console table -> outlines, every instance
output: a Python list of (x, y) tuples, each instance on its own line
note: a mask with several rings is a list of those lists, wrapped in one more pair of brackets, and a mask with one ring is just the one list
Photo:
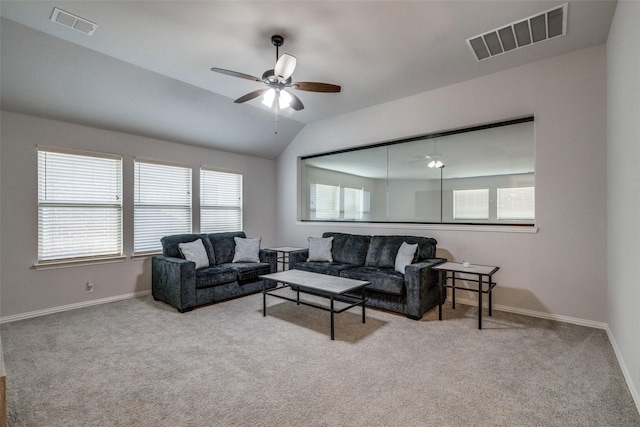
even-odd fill
[[(496, 266), (476, 265), (471, 264), (467, 268), (461, 263), (447, 262), (430, 268), (439, 272), (439, 289), (440, 293), (439, 306), (439, 320), (442, 320), (442, 304), (443, 290), (446, 297), (446, 288), (452, 288), (452, 308), (455, 309), (455, 290), (459, 289), (478, 293), (478, 329), (482, 329), (482, 294), (488, 294), (488, 314), (492, 317), (492, 291), (496, 284), (493, 280), (493, 276), (500, 268)], [(477, 289), (456, 286), (456, 279), (474, 283), (478, 285)], [(465, 277), (460, 277), (460, 274), (475, 276), (477, 279)]]

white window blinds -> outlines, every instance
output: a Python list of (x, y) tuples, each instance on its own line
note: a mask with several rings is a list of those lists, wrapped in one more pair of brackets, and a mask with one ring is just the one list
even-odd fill
[(499, 220), (530, 220), (535, 219), (535, 187), (519, 187), (515, 188), (498, 188), (497, 193), (497, 216)]
[(134, 253), (158, 251), (162, 249), (160, 239), (164, 236), (173, 234), (192, 233), (192, 204), (191, 200), (192, 172), (190, 167), (177, 166), (136, 159), (134, 163)]
[(222, 172), (201, 168), (200, 175), (200, 197), (201, 209), (200, 228), (203, 233), (221, 232), (242, 231), (243, 227), (243, 178), (241, 174)]
[(38, 148), (38, 262), (82, 259), (86, 258), (116, 256), (122, 256), (122, 156), (96, 154), (49, 148)]
[(354, 188), (344, 187), (344, 211), (343, 216), (345, 220), (360, 220), (363, 218), (364, 208), (364, 193), (363, 189), (358, 189)]
[(340, 187), (336, 185), (330, 185), (314, 183), (311, 183), (310, 188), (310, 207), (311, 219), (322, 220), (334, 220), (339, 218), (340, 214), (339, 207)]
[(453, 211), (455, 220), (467, 220), (471, 219), (475, 220), (482, 219), (489, 219), (489, 189), (473, 189), (469, 190), (453, 190), (454, 202)]

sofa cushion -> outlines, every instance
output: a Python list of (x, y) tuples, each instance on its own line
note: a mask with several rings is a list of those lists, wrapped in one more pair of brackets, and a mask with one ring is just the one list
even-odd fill
[(325, 232), (322, 237), (333, 237), (332, 253), (333, 261), (338, 263), (342, 263), (360, 266), (364, 266), (367, 253), (371, 240), (371, 236), (365, 235), (358, 235), (333, 232)]
[(234, 237), (235, 246), (234, 255), (232, 262), (235, 263), (243, 263), (247, 262), (252, 263), (256, 263), (260, 262), (259, 255), (260, 246), (261, 238), (250, 238)]
[(230, 268), (236, 271), (237, 275), (237, 280), (242, 284), (249, 282), (256, 281), (260, 275), (268, 274), (271, 272), (269, 263), (255, 263), (251, 262), (249, 263), (234, 263), (224, 264), (220, 266)]
[(396, 256), (399, 249), (403, 242), (410, 244), (418, 244), (417, 257), (417, 262), (435, 257), (436, 240), (432, 238), (413, 236), (373, 236), (366, 256), (365, 266), (387, 268), (394, 268)]
[(235, 244), (234, 237), (240, 237), (245, 238), (246, 236), (244, 232), (240, 231), (241, 232), (234, 232), (212, 233), (207, 235), (212, 245), (215, 256), (215, 264), (224, 264), (232, 262), (235, 252)]
[(171, 235), (161, 238), (161, 242), (164, 256), (178, 258), (183, 258), (179, 246), (180, 243), (187, 243), (192, 242), (198, 239), (202, 239), (203, 244), (207, 253), (209, 260), (209, 265), (215, 265), (215, 254), (210, 240), (206, 234), (178, 234), (176, 235)]
[(317, 273), (330, 275), (335, 276), (339, 276), (341, 271), (349, 269), (356, 267), (356, 266), (348, 264), (332, 262), (297, 262), (295, 265), (295, 269), (300, 270)]
[(196, 270), (196, 288), (204, 288), (223, 284), (233, 282), (238, 278), (238, 272), (236, 269), (225, 266), (212, 266)]
[(332, 247), (333, 237), (322, 238), (318, 238), (308, 237), (308, 255), (307, 262), (333, 262), (332, 251)]
[(193, 242), (185, 243), (179, 243), (179, 248), (182, 255), (185, 259), (196, 263), (195, 269), (198, 269), (209, 266), (209, 261), (208, 256), (201, 238), (199, 238)]
[(401, 295), (404, 293), (405, 287), (404, 275), (396, 271), (393, 267), (389, 268), (363, 267), (359, 267), (342, 271), (339, 276), (347, 278), (359, 280), (369, 281), (371, 284), (366, 287), (367, 290), (373, 290), (390, 294)]
[(403, 242), (400, 247), (397, 253), (395, 261), (395, 270), (403, 274), (405, 273), (405, 266), (412, 264), (415, 259), (418, 245), (416, 244), (408, 244), (405, 242)]

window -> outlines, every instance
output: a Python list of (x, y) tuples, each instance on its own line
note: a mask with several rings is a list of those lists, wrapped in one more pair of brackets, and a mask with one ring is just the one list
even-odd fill
[(364, 212), (364, 193), (363, 189), (349, 188), (345, 187), (343, 191), (344, 206), (343, 215), (344, 220), (362, 220)]
[(311, 219), (322, 220), (334, 220), (339, 218), (340, 212), (339, 207), (340, 187), (336, 185), (331, 185), (315, 183), (312, 183), (310, 187), (310, 203)]
[(535, 218), (535, 187), (520, 187), (516, 188), (498, 188), (497, 193), (497, 216), (499, 220), (531, 220)]
[(185, 233), (191, 233), (192, 229), (191, 195), (192, 171), (190, 167), (172, 165), (135, 159), (134, 164), (134, 253), (158, 251), (162, 249), (160, 239), (167, 235)]
[(202, 168), (200, 173), (201, 233), (241, 231), (243, 228), (243, 176), (240, 174), (215, 171)]
[(122, 256), (122, 156), (40, 147), (38, 151), (38, 262), (86, 259), (99, 257)]
[(454, 197), (453, 198), (453, 215), (455, 220), (484, 220), (489, 219), (489, 189), (474, 189), (470, 190), (454, 190), (453, 193)]

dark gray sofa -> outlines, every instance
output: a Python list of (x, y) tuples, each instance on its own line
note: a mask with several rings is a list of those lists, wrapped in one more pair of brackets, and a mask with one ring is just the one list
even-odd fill
[[(403, 236), (359, 235), (331, 232), (325, 232), (322, 237), (333, 237), (331, 252), (334, 262), (307, 262), (308, 250), (290, 252), (290, 268), (372, 282), (365, 289), (368, 300), (366, 305), (403, 314), (412, 319), (418, 320), (430, 309), (438, 304), (439, 294), (437, 273), (430, 268), (447, 260), (435, 257), (437, 243), (435, 239), (415, 236)], [(396, 255), (403, 242), (410, 244), (418, 244), (417, 256), (413, 263), (405, 268), (404, 274), (394, 270)]]
[[(259, 256), (260, 263), (233, 263), (235, 248), (235, 237), (246, 237), (245, 232), (229, 232), (225, 233), (199, 234), (185, 234), (166, 236), (161, 239), (164, 254), (152, 257), (152, 294), (155, 300), (162, 301), (175, 307), (182, 313), (199, 306), (257, 292), (263, 290), (263, 280), (259, 279), (260, 275), (277, 272), (277, 252), (269, 249), (260, 249)], [(180, 243), (192, 242), (198, 239), (202, 239), (209, 261), (209, 266), (195, 270), (196, 264), (183, 258), (179, 248)], [(275, 282), (268, 281), (267, 288), (275, 287)]]

